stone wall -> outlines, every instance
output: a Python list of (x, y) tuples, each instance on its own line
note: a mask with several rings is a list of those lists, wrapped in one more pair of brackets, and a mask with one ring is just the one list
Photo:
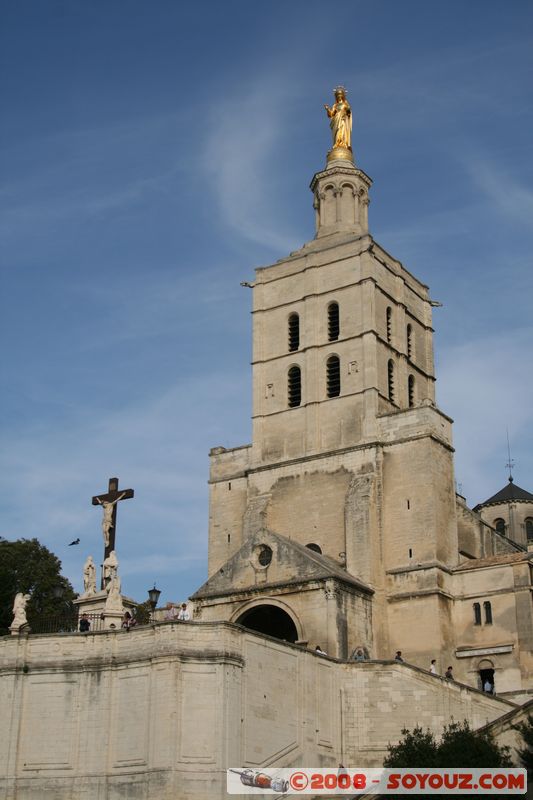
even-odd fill
[(225, 797), (225, 771), (228, 766), (325, 766), (330, 765), (379, 766), (388, 742), (399, 739), (401, 728), (420, 724), (438, 731), (449, 718), (467, 719), (476, 727), (491, 721), (514, 708), (510, 703), (444, 680), (407, 665), (393, 662), (342, 663), (250, 632), (228, 623), (166, 623), (132, 630), (79, 635), (11, 637), (0, 640), (0, 692), (3, 718), (0, 734), (0, 795), (11, 800), (145, 800), (212, 800)]
[(505, 526), (505, 535), (523, 547), (527, 547), (528, 543), (526, 527), (526, 519), (533, 519), (533, 503), (522, 501), (508, 501), (505, 502), (483, 506), (479, 509), (480, 514), (483, 520), (493, 527), (496, 527), (497, 520), (503, 519)]
[(524, 545), (520, 545), (500, 534), (486, 522), (483, 513), (478, 513), (467, 507), (465, 500), (461, 495), (456, 495), (456, 506), (459, 546), (460, 555), (470, 558), (477, 558), (508, 553), (520, 552)]

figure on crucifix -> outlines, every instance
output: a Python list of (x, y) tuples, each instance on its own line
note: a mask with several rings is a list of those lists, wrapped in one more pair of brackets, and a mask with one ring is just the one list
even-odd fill
[(103, 509), (102, 528), (104, 543), (106, 548), (109, 546), (111, 529), (114, 528), (113, 514), (116, 503), (125, 497), (125, 493), (123, 492), (113, 501), (109, 501), (101, 500), (98, 496), (96, 498), (97, 503), (101, 504)]
[(115, 548), (116, 517), (117, 511), (117, 505), (119, 501), (135, 497), (132, 489), (118, 491), (118, 478), (111, 478), (109, 481), (108, 493), (92, 497), (92, 505), (101, 505), (103, 510), (102, 527), (102, 531), (105, 549), (104, 556), (106, 559)]

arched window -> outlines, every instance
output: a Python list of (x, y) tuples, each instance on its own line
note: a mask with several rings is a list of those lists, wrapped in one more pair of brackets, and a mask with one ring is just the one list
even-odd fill
[(485, 624), (492, 624), (493, 620), (492, 617), (492, 613), (491, 602), (489, 601), (485, 601), (483, 605), (484, 606), (485, 618)]
[(290, 408), (299, 406), (301, 403), (301, 371), (299, 367), (295, 365), (290, 368), (288, 372), (288, 405)]
[(498, 518), (494, 520), (494, 526), (497, 532), (501, 534), (502, 535), (506, 535), (506, 525), (505, 520), (501, 518)]
[(481, 612), (480, 603), (474, 603), (473, 605), (474, 617), (474, 624), (477, 625), (481, 625)]
[(328, 307), (328, 341), (336, 341), (339, 337), (340, 329), (339, 306), (337, 302), (331, 302)]
[(288, 319), (288, 346), (289, 352), (295, 351), (299, 349), (300, 337), (299, 315), (296, 313), (292, 313)]
[(390, 401), (394, 402), (394, 362), (390, 359), (388, 362), (388, 396)]
[(322, 550), (320, 546), (318, 544), (314, 543), (309, 543), (305, 546), (309, 549), (320, 554), (322, 554)]
[(386, 312), (386, 334), (387, 342), (391, 343), (392, 337), (392, 311), (391, 307), (387, 307)]
[(411, 324), (408, 324), (406, 330), (407, 355), (409, 359), (412, 359), (412, 328)]
[(336, 397), (340, 395), (341, 386), (340, 375), (340, 361), (338, 356), (333, 355), (329, 357), (326, 363), (327, 381), (327, 394), (328, 398)]
[(527, 540), (529, 541), (533, 540), (533, 518), (526, 518), (525, 521), (525, 525)]
[(413, 375), (409, 375), (408, 380), (408, 404), (410, 408), (414, 407), (415, 393), (415, 379)]

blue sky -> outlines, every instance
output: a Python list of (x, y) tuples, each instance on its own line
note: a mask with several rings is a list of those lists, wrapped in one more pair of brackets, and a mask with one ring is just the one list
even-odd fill
[[(100, 512), (89, 503), (114, 474), (137, 495), (120, 506), (117, 547), (125, 592), (141, 601), (155, 579), (163, 592), (161, 600), (182, 600), (206, 578), (208, 449), (214, 445), (236, 446), (250, 441), (250, 293), (238, 283), (253, 278), (253, 267), (271, 263), (314, 236), (309, 180), (324, 164), (330, 133), (322, 107), (338, 82), (347, 86), (355, 117), (353, 141), (357, 163), (374, 179), (369, 223), (374, 238), (431, 287), (432, 296), (445, 304), (434, 313), (439, 406), (455, 419), (456, 477), (472, 506), (505, 485), (506, 432), (509, 428), (517, 483), (533, 492), (532, 254), (533, 250), (533, 6), (526, 0), (335, 2), (203, 2), (116, 0), (24, 2), (1, 2), (1, 143), (2, 377), (1, 534), (7, 538), (37, 537), (62, 559), (65, 572), (78, 589), (85, 555), (101, 558)], [(66, 547), (79, 536), (80, 547)]]

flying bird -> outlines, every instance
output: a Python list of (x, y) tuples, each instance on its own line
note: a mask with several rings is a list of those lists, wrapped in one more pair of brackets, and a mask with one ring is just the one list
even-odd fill
[(70, 542), (68, 546), (78, 545), (80, 543), (80, 539), (78, 538), (71, 542)]

